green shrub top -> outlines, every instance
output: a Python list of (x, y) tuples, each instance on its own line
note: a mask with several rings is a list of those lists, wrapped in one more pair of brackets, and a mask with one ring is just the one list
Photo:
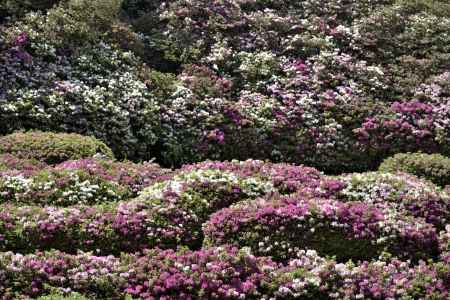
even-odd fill
[(12, 154), (21, 159), (35, 159), (50, 164), (57, 164), (65, 161), (90, 157), (100, 154), (109, 158), (113, 158), (112, 150), (103, 143), (92, 137), (83, 136), (78, 134), (65, 134), (35, 131), (28, 132), (17, 132), (6, 136), (0, 137), (0, 154)]
[(427, 179), (440, 186), (445, 186), (450, 184), (450, 158), (444, 156), (439, 154), (411, 153), (400, 153), (389, 158), (383, 161), (379, 168), (380, 171), (387, 172), (392, 172), (399, 171), (408, 173)]
[(65, 296), (57, 294), (53, 294), (51, 295), (43, 296), (36, 299), (39, 300), (87, 300), (90, 299), (83, 296), (78, 294), (74, 294), (67, 296)]

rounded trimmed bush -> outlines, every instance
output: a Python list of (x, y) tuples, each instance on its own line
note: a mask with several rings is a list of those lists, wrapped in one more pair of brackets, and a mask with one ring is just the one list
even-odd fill
[(360, 201), (376, 205), (391, 205), (396, 209), (413, 216), (423, 218), (428, 222), (440, 227), (445, 226), (450, 220), (450, 197), (433, 184), (406, 173), (398, 173), (369, 172), (365, 173), (357, 173), (339, 176), (338, 180), (342, 182), (341, 189), (333, 195), (340, 201)]
[(125, 205), (132, 209), (141, 210), (145, 208), (151, 210), (152, 219), (158, 229), (152, 234), (159, 236), (158, 227), (162, 230), (168, 229), (175, 230), (177, 239), (193, 247), (199, 247), (202, 242), (202, 234), (201, 227), (211, 214), (223, 208), (245, 199), (254, 199), (261, 196), (269, 196), (277, 192), (270, 182), (261, 180), (255, 177), (241, 177), (231, 172), (214, 169), (204, 170), (200, 169), (181, 173), (175, 176), (170, 180), (158, 183), (142, 191), (139, 197)]
[(128, 188), (132, 194), (132, 197), (136, 197), (141, 190), (157, 182), (167, 180), (172, 177), (172, 170), (168, 169), (162, 168), (157, 164), (149, 162), (137, 163), (126, 161), (121, 162), (101, 159), (86, 158), (88, 159), (74, 160), (64, 162), (55, 166), (55, 170), (64, 170), (83, 171), (93, 176), (97, 176), (109, 181), (115, 182)]
[(181, 168), (181, 172), (185, 172), (195, 170), (205, 170), (214, 169), (226, 172), (231, 172), (243, 178), (252, 177), (256, 177), (262, 180), (271, 182), (280, 194), (287, 194), (296, 192), (307, 187), (312, 188), (318, 187), (322, 178), (322, 173), (317, 170), (317, 169), (300, 165), (300, 166), (284, 163), (275, 163), (265, 162), (261, 160), (248, 159), (244, 161), (239, 161), (235, 160), (222, 162), (218, 161), (207, 161), (190, 165), (186, 165)]
[(291, 260), (286, 267), (277, 270), (276, 283), (272, 300), (297, 299), (436, 299), (443, 300), (448, 298), (450, 285), (449, 277), (450, 269), (444, 264), (437, 264), (421, 262), (415, 266), (411, 266), (409, 262), (401, 261), (397, 259), (384, 259), (357, 264), (350, 262), (344, 264), (318, 257), (313, 251), (302, 252), (298, 259)]
[(151, 221), (146, 221), (149, 214), (145, 211), (137, 212), (128, 212), (123, 209), (119, 211), (116, 205), (92, 206), (94, 207), (82, 206), (64, 208), (27, 206), (17, 206), (4, 203), (1, 207), (0, 220), (0, 251), (7, 251), (32, 252), (38, 249), (43, 250), (57, 249), (67, 252), (73, 253), (79, 250), (83, 251), (97, 251), (101, 253), (113, 253), (117, 254), (123, 251), (129, 251), (138, 250), (157, 245), (150, 242), (150, 238), (146, 235), (147, 229), (151, 228)]
[(117, 253), (155, 247), (166, 248), (175, 248), (185, 245), (195, 248), (201, 246), (203, 235), (201, 229), (202, 224), (208, 219), (210, 214), (222, 208), (244, 199), (250, 199), (270, 194), (276, 191), (271, 184), (255, 178), (240, 178), (232, 173), (215, 170), (199, 170), (183, 174), (179, 174), (171, 180), (155, 184), (144, 190), (138, 198), (130, 201), (93, 206), (74, 206), (66, 208), (22, 206), (6, 204), (1, 207), (3, 212), (0, 216), (0, 250), (31, 251), (38, 249), (57, 249), (72, 252), (76, 249), (88, 251), (97, 249), (102, 253)]
[(379, 171), (386, 172), (396, 172), (398, 171), (412, 174), (431, 181), (436, 184), (442, 187), (450, 184), (450, 158), (439, 154), (411, 153), (399, 153), (383, 161), (379, 168)]
[[(120, 267), (120, 261), (113, 256), (103, 257), (96, 256), (91, 253), (80, 253), (72, 255), (56, 251), (46, 252), (39, 251), (34, 254), (24, 255), (10, 252), (0, 253), (0, 295), (5, 299), (23, 299), (36, 298), (40, 296), (46, 296), (38, 299), (53, 300), (87, 300), (87, 297), (95, 299), (116, 299), (120, 285), (117, 271)], [(66, 298), (57, 294), (71, 295)], [(81, 294), (71, 294), (77, 291)]]
[(57, 164), (69, 160), (92, 157), (96, 155), (101, 155), (111, 159), (114, 158), (111, 149), (102, 142), (92, 137), (84, 136), (77, 134), (58, 133), (35, 131), (19, 132), (0, 137), (0, 154), (11, 154), (21, 159), (35, 159), (50, 164)]
[(136, 197), (139, 191), (156, 182), (166, 179), (171, 171), (152, 163), (145, 163), (119, 162), (89, 158), (87, 159), (66, 161), (53, 167), (48, 167), (41, 170), (32, 169), (18, 170), (8, 170), (2, 173), (0, 180), (0, 203), (9, 203), (31, 205), (48, 205), (57, 206), (88, 205), (130, 199)]
[(213, 245), (232, 244), (240, 247), (249, 246), (258, 255), (269, 255), (278, 260), (284, 261), (294, 257), (299, 250), (304, 248), (317, 250), (320, 255), (331, 255), (342, 261), (350, 259), (355, 261), (375, 258), (384, 251), (388, 251), (400, 256), (415, 259), (436, 257), (438, 253), (437, 233), (435, 228), (419, 219), (404, 216), (394, 209), (377, 207), (360, 202), (343, 203), (338, 201), (319, 199), (305, 199), (293, 196), (270, 201), (262, 200), (241, 203), (213, 214), (203, 228), (205, 236), (205, 245)]
[(0, 178), (0, 203), (10, 203), (30, 205), (50, 205), (54, 206), (89, 205), (98, 203), (113, 202), (130, 198), (132, 194), (128, 187), (107, 179), (95, 174), (90, 174), (82, 170), (58, 170), (49, 168), (27, 177), (21, 174), (5, 175)]

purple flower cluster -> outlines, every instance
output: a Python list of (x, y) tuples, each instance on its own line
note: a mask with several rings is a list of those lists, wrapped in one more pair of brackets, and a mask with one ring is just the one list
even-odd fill
[(442, 104), (435, 105), (414, 101), (408, 102), (394, 102), (385, 115), (380, 115), (375, 117), (367, 118), (360, 128), (355, 131), (361, 144), (380, 151), (387, 151), (393, 153), (401, 151), (414, 151), (421, 150), (434, 151), (439, 150), (439, 142), (436, 138), (438, 134), (436, 126), (440, 117), (437, 111), (442, 109)]

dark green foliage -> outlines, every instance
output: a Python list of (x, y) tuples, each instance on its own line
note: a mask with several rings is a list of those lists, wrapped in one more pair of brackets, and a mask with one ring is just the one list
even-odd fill
[(10, 17), (15, 18), (20, 17), (31, 11), (45, 11), (51, 8), (60, 2), (62, 0), (2, 0), (0, 4), (0, 23), (3, 18)]

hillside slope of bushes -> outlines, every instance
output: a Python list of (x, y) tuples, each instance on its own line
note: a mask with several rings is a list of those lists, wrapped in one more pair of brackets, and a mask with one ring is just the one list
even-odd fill
[(1, 0), (0, 5), (0, 300), (30, 299), (51, 300), (243, 300), (450, 300), (450, 3), (446, 0), (131, 0)]

